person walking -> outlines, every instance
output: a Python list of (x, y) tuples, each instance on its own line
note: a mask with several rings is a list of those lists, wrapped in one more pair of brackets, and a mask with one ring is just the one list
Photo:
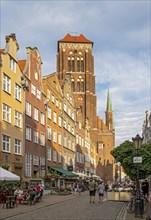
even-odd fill
[(75, 195), (77, 191), (77, 183), (76, 181), (73, 185), (73, 189)]
[(89, 192), (90, 200), (90, 204), (91, 202), (95, 203), (95, 199), (96, 189), (96, 185), (95, 181), (92, 180), (94, 179), (90, 179), (89, 186)]
[(81, 196), (82, 186), (81, 182), (78, 182), (77, 187), (77, 191), (79, 192), (79, 196), (80, 194)]
[(103, 203), (103, 198), (105, 190), (105, 186), (103, 182), (104, 181), (100, 182), (99, 186), (98, 187), (99, 199), (99, 203)]

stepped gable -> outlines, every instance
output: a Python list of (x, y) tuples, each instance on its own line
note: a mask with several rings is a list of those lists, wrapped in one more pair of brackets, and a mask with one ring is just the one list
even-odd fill
[(58, 41), (59, 42), (63, 42), (78, 43), (89, 43), (93, 44), (93, 42), (87, 39), (84, 35), (80, 34), (79, 36), (72, 36), (68, 33), (64, 38)]

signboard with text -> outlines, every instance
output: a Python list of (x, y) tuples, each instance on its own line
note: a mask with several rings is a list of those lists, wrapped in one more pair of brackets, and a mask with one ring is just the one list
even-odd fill
[(133, 157), (133, 163), (137, 164), (142, 163), (142, 157), (140, 156), (136, 156), (138, 157)]

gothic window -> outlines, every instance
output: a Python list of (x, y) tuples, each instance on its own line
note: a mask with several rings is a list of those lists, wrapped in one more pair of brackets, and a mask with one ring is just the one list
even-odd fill
[(84, 62), (82, 57), (81, 60), (81, 72), (84, 72)]
[(77, 91), (80, 92), (80, 82), (77, 82)]
[(81, 92), (84, 92), (84, 82), (81, 82)]
[(80, 72), (80, 61), (78, 57), (77, 60), (77, 72)]
[(68, 72), (71, 72), (71, 66), (70, 57), (68, 57)]
[(74, 58), (72, 56), (71, 69), (72, 67), (71, 71), (74, 72)]
[(75, 92), (75, 84), (73, 80), (72, 85), (72, 91)]

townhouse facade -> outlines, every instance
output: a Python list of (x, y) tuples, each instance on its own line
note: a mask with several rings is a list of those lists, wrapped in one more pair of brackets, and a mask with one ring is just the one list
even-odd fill
[(75, 170), (77, 173), (81, 173), (81, 175), (86, 172), (85, 167), (85, 142), (84, 144), (85, 138), (85, 130), (82, 126), (81, 121), (81, 115), (79, 111), (79, 109), (77, 109), (76, 116), (76, 157)]
[(71, 171), (75, 170), (76, 152), (75, 144), (76, 142), (76, 136), (75, 132), (76, 132), (75, 128), (76, 124), (76, 114), (75, 109), (73, 96), (71, 86), (71, 79), (70, 75), (66, 75), (66, 76), (64, 79), (62, 86), (61, 86), (63, 94), (63, 107), (62, 111), (63, 121), (63, 134), (62, 132), (63, 138), (63, 168), (66, 170)]
[(24, 91), (21, 82), (22, 72), (18, 63), (17, 53), (19, 49), (19, 46), (17, 42), (15, 34), (11, 34), (8, 36), (6, 36), (6, 44), (5, 49), (1, 49), (1, 60), (0, 71), (1, 75), (0, 80), (0, 113), (1, 111), (0, 118), (0, 164), (3, 168), (8, 169), (13, 172), (19, 175), (19, 176), (23, 176), (24, 162), (25, 141), (23, 132), (24, 126)]
[(47, 162), (47, 166), (63, 167), (62, 166), (62, 91), (56, 75), (56, 73), (53, 73), (42, 77), (44, 78), (43, 79), (44, 92), (46, 95), (46, 99), (47, 97), (45, 104), (46, 104), (47, 112), (46, 119), (47, 117), (47, 133), (46, 140)]
[(26, 47), (27, 60), (20, 60), (20, 64), (23, 74), (22, 80), (22, 84), (24, 88), (25, 98), (24, 106), (25, 122), (24, 130), (25, 136), (25, 152), (24, 159), (25, 157), (24, 163), (25, 167), (24, 172), (24, 177), (27, 178), (44, 177), (45, 173), (45, 153), (46, 131), (45, 127), (46, 125), (46, 112), (44, 103), (45, 99), (44, 90), (43, 92), (42, 75), (41, 69), (42, 61), (38, 49), (36, 48)]

